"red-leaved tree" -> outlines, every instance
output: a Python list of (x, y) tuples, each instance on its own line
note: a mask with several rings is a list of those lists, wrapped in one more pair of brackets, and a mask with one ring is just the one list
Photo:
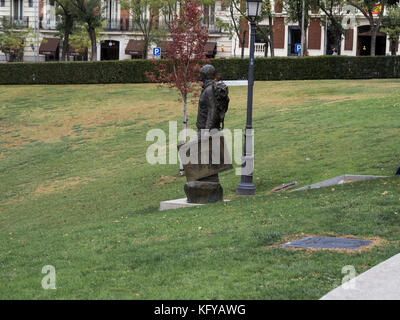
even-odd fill
[(202, 13), (200, 1), (196, 0), (186, 0), (181, 2), (181, 7), (178, 14), (175, 14), (174, 18), (169, 26), (171, 42), (167, 45), (166, 50), (167, 61), (158, 63), (155, 60), (155, 73), (145, 73), (150, 80), (177, 90), (183, 103), (183, 128), (185, 132), (185, 143), (187, 138), (187, 107), (189, 96), (194, 99), (199, 96), (200, 91), (199, 70), (202, 64), (207, 62), (204, 52), (204, 49), (208, 39), (208, 31), (206, 27), (201, 25)]

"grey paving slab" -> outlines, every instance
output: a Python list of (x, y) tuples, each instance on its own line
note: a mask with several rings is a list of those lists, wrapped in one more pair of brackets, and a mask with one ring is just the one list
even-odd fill
[(354, 175), (346, 174), (344, 175), (338, 176), (330, 179), (306, 186), (294, 190), (291, 192), (318, 188), (331, 186), (333, 185), (337, 185), (358, 181), (368, 180), (382, 178), (386, 178), (387, 176), (362, 175)]
[(321, 300), (400, 300), (400, 254), (398, 254), (377, 265), (335, 289), (331, 291), (322, 297)]
[(351, 238), (329, 237), (311, 236), (292, 241), (281, 245), (285, 247), (304, 248), (327, 249), (357, 249), (364, 246), (371, 244), (371, 241), (367, 240), (357, 239)]

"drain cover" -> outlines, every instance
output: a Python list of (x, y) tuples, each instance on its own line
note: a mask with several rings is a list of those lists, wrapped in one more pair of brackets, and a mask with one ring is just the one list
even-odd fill
[(326, 237), (325, 237), (311, 236), (289, 242), (281, 245), (285, 247), (303, 248), (332, 249), (355, 249), (371, 244), (371, 241), (351, 238)]

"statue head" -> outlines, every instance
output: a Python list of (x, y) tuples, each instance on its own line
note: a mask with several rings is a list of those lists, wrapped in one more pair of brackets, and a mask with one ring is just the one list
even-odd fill
[(208, 64), (206, 65), (204, 65), (200, 70), (201, 79), (203, 82), (207, 80), (214, 80), (216, 76), (215, 68), (212, 65)]

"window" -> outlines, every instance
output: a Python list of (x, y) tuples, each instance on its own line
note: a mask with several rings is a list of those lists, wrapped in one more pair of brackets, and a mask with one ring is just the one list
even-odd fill
[(114, 20), (116, 20), (118, 16), (118, 6), (116, 1), (114, 0), (107, 0), (105, 3), (105, 11), (106, 17), (109, 21)]
[(29, 7), (33, 7), (33, 0), (29, 0)]
[(215, 26), (215, 6), (213, 5), (204, 5), (203, 12), (204, 10), (203, 23), (203, 24), (209, 28), (209, 29), (213, 30)]
[(161, 20), (160, 25), (160, 29), (168, 30), (168, 26), (173, 20), (175, 13), (177, 13), (177, 3), (175, 3), (162, 10), (162, 15), (160, 16)]
[(4, 7), (5, 5), (5, 0), (0, 0), (0, 7)]
[(23, 0), (13, 0), (13, 15), (12, 15), (14, 20), (18, 20), (19, 21), (23, 20)]
[(113, 17), (113, 2), (114, 1), (110, 0), (107, 3), (107, 17), (109, 21), (111, 21)]

